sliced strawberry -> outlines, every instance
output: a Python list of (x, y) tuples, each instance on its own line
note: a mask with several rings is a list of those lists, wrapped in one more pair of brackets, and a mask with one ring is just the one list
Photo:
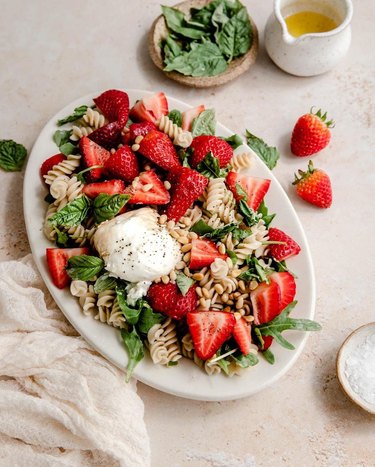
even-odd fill
[(253, 309), (254, 321), (256, 325), (262, 324), (270, 321), (280, 314), (280, 288), (276, 282), (271, 282), (268, 284), (265, 282), (261, 282), (256, 289), (251, 292), (250, 296)]
[(101, 146), (105, 147), (106, 149), (110, 149), (117, 146), (120, 141), (121, 137), (121, 131), (122, 127), (120, 123), (116, 121), (99, 128), (89, 134), (89, 138)]
[(196, 107), (188, 110), (182, 113), (182, 129), (188, 131), (192, 130), (191, 129), (193, 120), (201, 113), (205, 110), (205, 106), (204, 105), (200, 105)]
[(202, 135), (194, 138), (192, 142), (190, 147), (193, 151), (191, 156), (189, 160), (191, 166), (195, 168), (206, 156), (210, 151), (219, 161), (220, 168), (227, 166), (233, 156), (233, 148), (225, 141), (219, 137), (206, 135)]
[(109, 181), (90, 183), (83, 186), (82, 192), (90, 198), (94, 198), (103, 193), (109, 195), (120, 194), (124, 192), (125, 186), (124, 182), (121, 180), (109, 180)]
[(144, 136), (148, 133), (153, 130), (157, 130), (157, 128), (155, 124), (151, 122), (145, 121), (147, 122), (138, 123), (134, 123), (129, 126), (130, 133), (129, 138), (133, 143), (137, 136)]
[(241, 351), (245, 355), (249, 355), (251, 348), (251, 324), (244, 319), (245, 318), (241, 318), (236, 321), (232, 334), (238, 345)]
[(129, 182), (133, 180), (139, 173), (139, 168), (138, 161), (135, 155), (129, 146), (124, 145), (108, 158), (104, 165), (105, 173), (109, 178), (117, 178)]
[(146, 134), (140, 143), (139, 153), (165, 170), (169, 170), (181, 166), (176, 150), (170, 138), (166, 134), (156, 130), (152, 130)]
[(138, 177), (133, 181), (132, 185), (125, 189), (125, 194), (130, 194), (131, 197), (127, 204), (153, 204), (160, 205), (167, 204), (170, 200), (170, 195), (163, 183), (153, 170), (150, 170), (145, 172), (140, 173)]
[(40, 168), (40, 174), (42, 178), (56, 165), (66, 159), (65, 155), (61, 153), (60, 153), (50, 157), (43, 162)]
[(145, 121), (154, 122), (162, 116), (168, 114), (168, 103), (165, 95), (162, 91), (151, 96), (146, 97), (136, 102), (136, 103), (130, 111), (130, 117), (133, 121), (137, 122), (141, 122)]
[(272, 282), (276, 282), (278, 284), (280, 291), (280, 309), (281, 311), (294, 300), (296, 292), (296, 284), (293, 275), (288, 272), (274, 272), (268, 277)]
[(66, 271), (66, 267), (68, 263), (68, 259), (73, 256), (81, 255), (85, 255), (89, 254), (89, 248), (85, 247), (78, 248), (70, 248), (66, 249), (62, 248), (46, 248), (46, 254), (47, 264), (55, 286), (61, 289), (70, 283), (70, 278)]
[(128, 119), (129, 111), (129, 100), (128, 96), (126, 92), (120, 90), (116, 90), (112, 89), (104, 92), (98, 97), (93, 99), (96, 105), (107, 118), (111, 122), (119, 121), (121, 128), (125, 125)]
[(236, 172), (230, 171), (227, 176), (226, 181), (228, 187), (232, 192), (236, 200), (239, 202), (243, 197), (237, 193), (237, 185), (238, 183), (245, 192), (246, 192), (247, 196), (247, 203), (249, 207), (255, 211), (257, 211), (260, 205), (270, 186), (271, 180), (259, 178), (241, 174)]
[(173, 181), (171, 192), (171, 201), (166, 210), (166, 214), (168, 218), (177, 222), (185, 213), (195, 200), (202, 194), (208, 183), (208, 179), (198, 172), (187, 167), (181, 167), (171, 170), (169, 179)]
[[(110, 156), (110, 152), (93, 141), (84, 135), (80, 140), (79, 145), (82, 156), (83, 162), (87, 168), (95, 166), (103, 166), (106, 161)], [(104, 168), (98, 168), (90, 171), (87, 176), (87, 181), (92, 182), (99, 180), (102, 176), (104, 172)]]
[(301, 249), (299, 245), (292, 238), (282, 231), (276, 228), (270, 228), (268, 232), (269, 237), (269, 241), (284, 242), (281, 244), (270, 244), (270, 254), (278, 261), (282, 261), (290, 257), (298, 254)]
[(236, 320), (233, 313), (218, 311), (194, 311), (187, 314), (187, 323), (191, 334), (195, 352), (200, 359), (205, 360), (211, 359), (224, 342), (230, 337), (236, 322)]
[(271, 336), (263, 336), (262, 334), (263, 344), (263, 349), (262, 347), (261, 351), (264, 351), (268, 349), (271, 345), (273, 341), (273, 337)]
[(191, 286), (186, 294), (182, 295), (176, 284), (170, 283), (166, 284), (160, 283), (153, 283), (148, 291), (147, 298), (153, 310), (178, 320), (183, 318), (187, 313), (196, 309), (197, 303), (196, 285), (195, 284)]
[(197, 239), (193, 239), (191, 243), (192, 247), (190, 251), (190, 261), (189, 268), (193, 270), (194, 269), (200, 269), (210, 265), (214, 262), (216, 258), (220, 258), (224, 260), (228, 257), (226, 254), (220, 254), (214, 242), (204, 239), (199, 238)]

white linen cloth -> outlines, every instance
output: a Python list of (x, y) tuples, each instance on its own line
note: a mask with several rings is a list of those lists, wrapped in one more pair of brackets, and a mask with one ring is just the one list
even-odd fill
[(21, 260), (0, 263), (0, 467), (6, 467), (117, 466), (142, 467), (150, 465), (149, 441), (143, 418), (144, 406), (136, 391), (135, 382), (126, 385), (123, 373), (94, 351), (76, 332), (66, 320), (47, 291), (36, 269), (32, 257), (28, 256)]

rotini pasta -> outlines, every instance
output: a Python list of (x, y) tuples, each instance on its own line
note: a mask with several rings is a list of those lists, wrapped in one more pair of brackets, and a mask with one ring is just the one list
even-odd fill
[(155, 324), (149, 331), (147, 337), (149, 345), (150, 354), (153, 361), (155, 363), (166, 365), (171, 362), (177, 362), (182, 357), (179, 343), (176, 332), (176, 324), (168, 317), (165, 322), (161, 324)]
[(51, 185), (56, 178), (62, 175), (69, 176), (79, 167), (80, 163), (81, 156), (79, 154), (75, 155), (72, 154), (67, 156), (67, 159), (54, 166), (44, 177), (46, 184)]
[(159, 130), (167, 134), (174, 144), (179, 146), (185, 148), (189, 147), (193, 139), (192, 134), (188, 131), (184, 130), (176, 124), (171, 121), (166, 115), (162, 115), (155, 123)]
[(245, 153), (235, 154), (230, 161), (230, 164), (233, 170), (237, 172), (251, 167), (253, 159), (252, 155), (250, 153), (246, 152)]

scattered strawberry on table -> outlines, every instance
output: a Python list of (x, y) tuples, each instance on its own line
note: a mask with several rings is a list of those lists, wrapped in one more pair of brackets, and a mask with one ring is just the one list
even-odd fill
[[(57, 131), (53, 138), (63, 152), (46, 158), (39, 170), (50, 191), (46, 198), (49, 203), (44, 228), (45, 235), (56, 244), (56, 248), (46, 248), (46, 258), (53, 283), (60, 289), (70, 285), (85, 312), (99, 313), (95, 317), (121, 329), (121, 335), (129, 354), (128, 376), (142, 358), (147, 347), (154, 362), (174, 366), (184, 354), (211, 374), (213, 368), (231, 376), (258, 363), (257, 350), (272, 364), (275, 359), (270, 347), (275, 342), (289, 349), (293, 347), (281, 334), (281, 330), (319, 330), (319, 325), (309, 320), (295, 319), (289, 316), (296, 303), (296, 281), (284, 262), (300, 253), (301, 248), (289, 234), (272, 225), (274, 214), (268, 214), (266, 200), (272, 181), (249, 175), (231, 166), (235, 155), (230, 142), (238, 144), (238, 135), (225, 139), (215, 134), (215, 113), (201, 105), (183, 112), (177, 109), (170, 110), (166, 96), (161, 91), (130, 104), (127, 92), (111, 89), (94, 98), (96, 109), (83, 105), (74, 109), (73, 114), (58, 121), (59, 126), (74, 124)], [(322, 172), (309, 165), (309, 170), (296, 183), (297, 193), (311, 202), (329, 203)], [(191, 132), (189, 142), (185, 146), (160, 125), (161, 117), (165, 118), (176, 132)], [(252, 135), (258, 151), (270, 151), (273, 166), (280, 155)], [(104, 124), (89, 130), (82, 122), (88, 111)], [(86, 130), (75, 140), (73, 134), (80, 126)], [(319, 194), (313, 194), (313, 187), (319, 187)]]
[(332, 203), (332, 190), (330, 178), (327, 173), (320, 169), (314, 168), (313, 162), (309, 160), (307, 171), (299, 170), (295, 177), (293, 184), (295, 186), (297, 195), (306, 201), (321, 208), (329, 208)]

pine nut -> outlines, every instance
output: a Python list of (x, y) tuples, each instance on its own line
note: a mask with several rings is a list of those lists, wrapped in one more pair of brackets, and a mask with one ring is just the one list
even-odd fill
[(224, 293), (224, 289), (222, 285), (220, 284), (215, 284), (214, 288), (216, 292), (220, 295), (222, 295)]
[(189, 239), (187, 237), (183, 237), (181, 236), (178, 238), (178, 242), (182, 244), (187, 244), (189, 243)]
[(142, 186), (142, 191), (145, 192), (149, 191), (153, 188), (153, 184), (147, 184)]
[(192, 276), (191, 275), (190, 271), (188, 267), (185, 267), (184, 270), (184, 274), (188, 277)]
[(221, 296), (221, 300), (225, 303), (227, 303), (229, 299), (228, 293), (223, 293)]
[(138, 144), (133, 144), (131, 148), (133, 152), (135, 152), (139, 150), (140, 149), (140, 145)]
[(230, 273), (232, 277), (236, 278), (241, 274), (241, 270), (237, 269), (232, 269), (231, 273)]
[(202, 292), (204, 297), (208, 299), (209, 298), (211, 298), (210, 293), (206, 288), (202, 288)]
[(206, 302), (205, 298), (201, 298), (199, 301), (200, 305), (205, 308), (206, 306)]
[(243, 292), (247, 291), (246, 290), (246, 287), (244, 282), (243, 280), (239, 280), (238, 285), (239, 289)]
[(144, 166), (144, 170), (147, 171), (151, 170), (151, 166), (147, 164)]
[(201, 287), (196, 287), (196, 289), (195, 289), (198, 296), (198, 297), (202, 297), (203, 296), (202, 289)]
[(191, 252), (187, 252), (183, 257), (184, 262), (187, 263), (190, 261), (191, 254), (189, 253)]
[(167, 220), (167, 216), (164, 214), (160, 216), (159, 219), (159, 224), (163, 225), (166, 224)]
[(169, 276), (171, 280), (175, 281), (177, 277), (176, 272), (174, 271), (172, 271)]
[(175, 221), (171, 220), (169, 221), (168, 221), (167, 225), (168, 229), (173, 229), (175, 226)]
[(235, 312), (234, 315), (235, 318), (238, 322), (241, 318), (241, 314), (239, 312)]
[(181, 251), (182, 253), (186, 253), (190, 251), (192, 247), (191, 243), (187, 243), (189, 244), (186, 244), (181, 247)]
[(171, 189), (171, 185), (169, 181), (165, 180), (167, 181), (164, 181), (164, 185), (167, 190), (170, 190)]
[(110, 151), (111, 154), (114, 154), (116, 151), (113, 147)]
[(189, 232), (189, 237), (192, 239), (196, 239), (198, 238), (198, 234), (194, 232)]
[(185, 218), (183, 218), (183, 222), (186, 227), (190, 227), (191, 225), (191, 219), (187, 217)]
[(204, 274), (200, 273), (194, 273), (192, 276), (193, 279), (197, 281), (201, 281), (204, 277)]
[[(220, 253), (221, 254), (225, 254), (226, 250), (225, 246), (224, 244), (220, 244), (220, 247), (219, 245), (218, 249)], [(231, 261), (231, 266), (233, 265)]]
[(254, 280), (252, 280), (249, 285), (250, 289), (251, 290), (255, 290), (257, 288), (258, 284), (258, 282)]
[(242, 297), (241, 297), (237, 300), (236, 305), (236, 309), (242, 309), (244, 304), (244, 301)]
[(227, 303), (229, 305), (233, 305), (234, 304), (233, 300), (228, 300)]
[(164, 276), (161, 277), (161, 280), (164, 284), (168, 284), (170, 280), (169, 276), (164, 275)]
[(139, 144), (143, 139), (144, 137), (141, 135), (137, 136), (135, 139), (135, 143), (139, 145)]
[(184, 261), (181, 261), (177, 263), (176, 268), (177, 270), (181, 270), (185, 268), (186, 265)]
[[(179, 234), (175, 231), (171, 230), (169, 233), (174, 239), (178, 240), (179, 236)], [(168, 228), (168, 223), (167, 226)]]

